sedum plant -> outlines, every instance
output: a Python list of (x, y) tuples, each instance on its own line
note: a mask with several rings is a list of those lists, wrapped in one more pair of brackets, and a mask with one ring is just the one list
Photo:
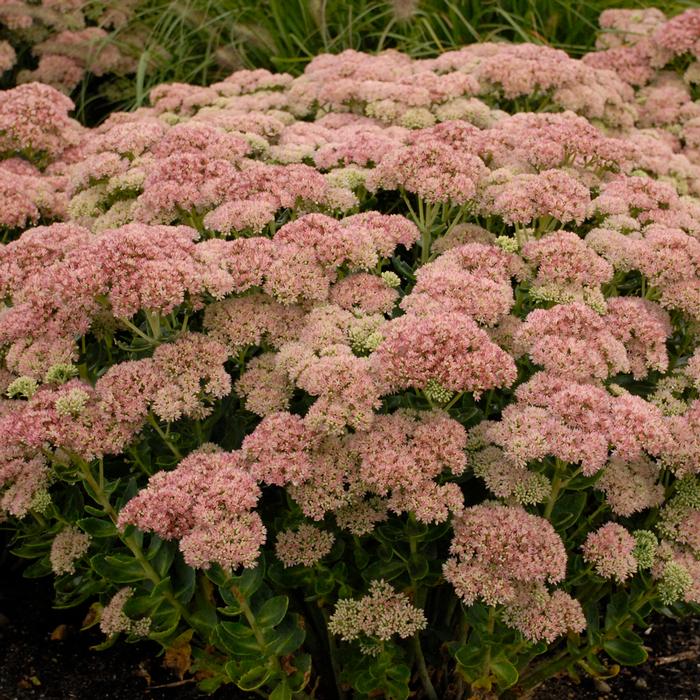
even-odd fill
[(57, 606), (90, 605), (108, 644), (150, 638), (179, 660), (206, 693), (228, 684), (263, 698), (522, 697), (557, 672), (606, 678), (647, 658), (638, 630), (653, 613), (675, 616), (697, 611), (700, 603), (700, 158), (698, 85), (699, 12), (692, 9), (672, 19), (652, 10), (605, 12), (599, 50), (579, 59), (535, 45), (478, 44), (420, 61), (398, 53), (318, 55), (301, 76), (242, 70), (211, 86), (161, 85), (150, 92), (151, 107), (114, 115), (92, 130), (76, 124), (67, 97), (40, 83), (21, 86), (0, 95), (2, 218), (0, 345), (0, 509), (27, 576), (55, 575)]

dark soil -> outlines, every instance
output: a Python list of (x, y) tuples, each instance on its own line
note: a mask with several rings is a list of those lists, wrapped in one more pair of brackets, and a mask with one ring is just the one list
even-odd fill
[(649, 629), (643, 632), (650, 660), (640, 666), (622, 669), (619, 675), (602, 683), (595, 683), (591, 678), (584, 678), (578, 686), (568, 679), (551, 679), (534, 695), (534, 700), (700, 700), (700, 618), (689, 618), (679, 621), (660, 617), (655, 619)]
[[(162, 667), (157, 645), (148, 643), (130, 645), (122, 643), (104, 651), (95, 651), (89, 648), (105, 639), (98, 629), (79, 631), (85, 609), (56, 611), (51, 608), (52, 587), (50, 580), (30, 581), (19, 579), (8, 562), (4, 562), (0, 585), (0, 700), (189, 700), (202, 697), (193, 682), (181, 682)], [(700, 618), (677, 621), (658, 619), (646, 633), (649, 661), (642, 666), (623, 670), (620, 675), (601, 684), (585, 678), (578, 686), (568, 679), (553, 679), (537, 691), (534, 700), (700, 700)], [(244, 700), (244, 695), (227, 686), (211, 697), (215, 700)]]

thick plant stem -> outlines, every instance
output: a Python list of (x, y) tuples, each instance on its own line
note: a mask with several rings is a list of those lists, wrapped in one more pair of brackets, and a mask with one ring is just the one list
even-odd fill
[[(419, 632), (416, 632), (412, 638), (412, 643), (421, 682), (424, 690), (429, 700), (437, 700), (437, 695), (429, 675), (427, 667), (421, 646)], [(411, 576), (412, 587), (414, 594), (414, 602), (420, 609), (424, 607), (427, 591), (419, 586), (417, 581)], [(418, 552), (418, 538), (414, 535), (410, 533), (409, 538), (410, 553), (413, 558)], [(413, 527), (416, 522), (415, 517), (412, 513), (410, 516), (410, 522)]]
[(544, 518), (549, 520), (551, 516), (562, 486), (562, 477), (563, 465), (558, 458), (556, 459), (554, 476), (552, 482), (551, 492), (545, 507)]
[[(273, 670), (278, 677), (282, 678), (286, 675), (277, 656), (269, 651), (263, 632), (259, 626), (253, 612), (248, 603), (247, 599), (237, 586), (233, 585), (230, 588), (237, 601), (245, 618), (253, 633), (261, 652), (270, 663)], [(310, 697), (307, 693), (300, 691), (293, 695), (301, 700), (305, 700)]]
[[(490, 640), (494, 632), (496, 617), (496, 611), (494, 607), (489, 607), (489, 612), (487, 626), (488, 635)], [(482, 676), (486, 678), (490, 675), (491, 661), (491, 646), (489, 645), (486, 653), (482, 672)]]
[[(118, 516), (111, 504), (102, 486), (95, 478), (88, 463), (74, 455), (74, 460), (78, 465), (82, 476), (92, 490), (98, 502), (116, 527), (118, 522)], [(146, 577), (156, 586), (162, 583), (162, 578), (147, 559), (141, 547), (133, 535), (125, 536), (118, 531), (118, 536), (140, 565)], [(165, 598), (181, 615), (184, 619), (188, 620), (188, 611), (172, 593), (166, 590), (163, 594)]]
[(170, 440), (162, 429), (153, 415), (149, 411), (148, 420), (154, 429), (172, 453), (178, 460), (182, 460), (183, 456), (179, 450)]
[(413, 649), (414, 649), (419, 674), (423, 688), (429, 700), (438, 700), (438, 697), (430, 678), (420, 642), (419, 632), (416, 632), (412, 638)]
[(271, 660), (272, 666), (275, 672), (281, 673), (281, 666), (278, 657), (268, 653), (267, 643), (261, 630), (244, 594), (235, 586), (231, 586), (231, 591), (235, 597), (247, 622), (250, 627), (261, 650), (266, 656), (266, 658)]
[(132, 322), (125, 318), (119, 318), (119, 321), (132, 332), (151, 345), (158, 345), (159, 341), (153, 338), (145, 333)]
[(421, 230), (421, 263), (422, 265), (426, 264), (429, 260), (430, 256), (431, 240), (431, 233), (429, 227), (424, 223)]

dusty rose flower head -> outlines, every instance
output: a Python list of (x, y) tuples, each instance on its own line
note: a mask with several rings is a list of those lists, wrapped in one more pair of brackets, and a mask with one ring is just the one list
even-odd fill
[(520, 261), (495, 247), (475, 243), (452, 248), (435, 261), (419, 268), (416, 273), (416, 285), (400, 304), (403, 309), (419, 315), (427, 315), (441, 311), (450, 311), (464, 314), (485, 325), (494, 325), (509, 312), (514, 302), (510, 277), (521, 275)]
[(335, 538), (333, 534), (308, 524), (302, 524), (295, 530), (285, 530), (278, 534), (275, 546), (275, 551), (278, 557), (286, 567), (301, 565), (307, 567), (313, 566), (331, 551)]
[(153, 374), (154, 395), (150, 398), (153, 412), (165, 421), (171, 422), (185, 415), (192, 417), (205, 417), (211, 410), (208, 404), (214, 399), (221, 399), (231, 391), (231, 379), (224, 367), (228, 354), (226, 348), (218, 342), (202, 334), (186, 333), (179, 337), (172, 343), (164, 343), (157, 347), (148, 368)]
[(539, 372), (516, 389), (516, 402), (504, 408), (500, 421), (486, 424), (484, 437), (503, 449), (509, 458), (517, 464), (524, 465), (551, 455), (571, 464), (580, 463), (584, 474), (592, 475), (607, 463), (610, 446), (615, 446), (617, 455), (624, 459), (637, 458), (644, 449), (653, 454), (659, 454), (668, 445), (668, 428), (659, 409), (641, 398), (626, 394), (615, 398), (595, 384), (573, 382), (558, 376)]
[(257, 505), (260, 491), (254, 479), (247, 471), (243, 454), (201, 450), (188, 455), (172, 472), (157, 472), (149, 481), (149, 485), (128, 502), (119, 514), (119, 526), (133, 524), (141, 529), (154, 532), (164, 539), (179, 539), (181, 550), (187, 563), (196, 568), (206, 568), (214, 562), (227, 569), (254, 565), (260, 547), (265, 541), (265, 529), (258, 514), (251, 510)]
[(586, 119), (568, 110), (562, 113), (536, 112), (522, 112), (505, 116), (482, 134), (481, 150), (492, 169), (512, 167), (529, 171), (533, 169), (539, 171), (564, 167), (573, 168), (583, 173), (590, 168), (602, 166), (608, 169), (617, 169), (630, 158), (631, 150), (621, 139), (607, 137)]
[(318, 397), (305, 416), (305, 422), (311, 430), (327, 432), (333, 434), (340, 433), (348, 426), (356, 430), (367, 430), (371, 426), (374, 416), (374, 411), (380, 407), (380, 390), (374, 378), (369, 359), (357, 357), (345, 346), (335, 348), (331, 346), (321, 353), (321, 357), (312, 357), (307, 365), (296, 377), (296, 385), (310, 394)]
[(439, 486), (433, 481), (445, 471), (457, 476), (462, 473), (466, 465), (464, 450), (466, 442), (466, 432), (460, 424), (441, 411), (414, 413), (407, 410), (400, 410), (393, 414), (377, 416), (370, 432), (356, 434), (350, 440), (348, 447), (360, 457), (359, 478), (374, 494), (389, 498), (386, 505), (395, 512), (412, 511), (421, 522), (443, 522), (451, 512), (460, 512), (463, 507), (463, 496), (449, 484)]
[(518, 174), (502, 179), (499, 171), (492, 185), (488, 180), (481, 196), (480, 208), (483, 213), (496, 214), (509, 224), (528, 224), (544, 217), (550, 217), (562, 223), (572, 222), (581, 223), (586, 217), (590, 201), (589, 188), (563, 170), (550, 169), (537, 174)]
[(256, 234), (260, 234), (268, 224), (274, 221), (275, 213), (277, 208), (274, 202), (261, 198), (251, 198), (253, 199), (232, 200), (224, 203), (204, 216), (204, 225), (211, 230), (226, 235), (231, 235), (241, 232), (250, 231)]
[(251, 360), (235, 384), (235, 392), (244, 399), (246, 409), (260, 416), (265, 416), (273, 413), (288, 410), (293, 388), (286, 373), (277, 368), (276, 353), (266, 353)]
[(313, 469), (310, 453), (314, 443), (314, 436), (300, 417), (286, 412), (269, 414), (260, 422), (254, 431), (244, 439), (242, 449), (248, 464), (248, 468), (256, 480), (281, 486), (288, 484), (299, 484), (309, 477)]
[(514, 601), (506, 605), (502, 615), (504, 622), (509, 626), (519, 630), (524, 637), (532, 642), (546, 641), (551, 644), (559, 637), (569, 632), (582, 632), (586, 627), (586, 619), (580, 602), (562, 590), (556, 590), (550, 593), (545, 586), (538, 584), (532, 586), (524, 586)]
[(579, 381), (584, 381), (590, 378), (605, 379), (609, 376), (629, 370), (629, 360), (624, 346), (610, 330), (604, 318), (584, 304), (575, 303), (566, 305), (557, 305), (550, 309), (537, 309), (531, 312), (517, 333), (516, 341), (530, 356), (533, 362), (544, 367), (546, 371)]
[(655, 303), (647, 300), (630, 297), (613, 297), (608, 300), (605, 320), (612, 334), (624, 344), (630, 365), (630, 370), (636, 380), (643, 378), (652, 370), (664, 373), (668, 367), (668, 355), (666, 345), (666, 340), (673, 330), (667, 313)]
[(72, 223), (58, 223), (48, 226), (41, 226), (29, 229), (17, 240), (0, 249), (0, 288), (4, 294), (10, 295), (22, 289), (31, 277), (40, 273), (49, 265), (62, 259), (70, 250), (88, 244), (91, 234), (87, 229)]
[(486, 333), (469, 317), (460, 313), (441, 312), (425, 318), (410, 313), (386, 324), (384, 332), (385, 339), (371, 356), (375, 371), (387, 388), (387, 393), (409, 387), (425, 388), (431, 379), (451, 391), (470, 391), (478, 395), (488, 389), (500, 386), (508, 386), (515, 380), (516, 374), (513, 359), (491, 341)]
[(397, 291), (389, 286), (383, 278), (367, 273), (360, 272), (347, 276), (332, 286), (330, 290), (330, 301), (348, 310), (357, 310), (367, 313), (389, 313), (394, 307), (399, 295)]
[(650, 226), (645, 231), (644, 238), (637, 247), (637, 255), (638, 267), (654, 286), (658, 287), (661, 293), (660, 303), (666, 308), (678, 308), (693, 318), (700, 318), (700, 286), (697, 281), (700, 274), (700, 241), (688, 235), (679, 229), (660, 226)]
[(2, 457), (0, 464), (0, 513), (7, 513), (18, 518), (26, 516), (29, 511), (35, 509), (40, 512), (49, 501), (47, 492), (50, 480), (50, 471), (46, 459), (40, 454), (33, 454), (33, 450), (20, 450), (14, 443), (11, 427), (16, 426), (18, 416), (11, 413), (0, 418), (0, 425), (6, 432), (5, 444), (0, 445)]
[(700, 9), (688, 9), (655, 29), (653, 39), (663, 48), (668, 50), (672, 55), (689, 52), (697, 58), (700, 57)]
[(0, 148), (3, 152), (32, 154), (38, 159), (45, 157), (53, 159), (69, 146), (77, 143), (82, 130), (78, 123), (68, 117), (68, 113), (74, 106), (71, 100), (50, 86), (32, 82), (0, 93)]
[(365, 535), (371, 533), (374, 529), (377, 523), (385, 521), (388, 517), (387, 511), (380, 498), (373, 497), (368, 500), (354, 501), (337, 509), (334, 513), (336, 521), (339, 527), (348, 531), (354, 535), (359, 536)]
[(277, 349), (285, 342), (296, 339), (301, 329), (304, 317), (304, 313), (301, 307), (281, 304), (265, 294), (255, 293), (242, 297), (232, 297), (221, 302), (208, 305), (205, 310), (204, 325), (211, 336), (225, 345), (233, 356), (247, 346), (265, 344)]
[(597, 45), (604, 47), (612, 47), (622, 45), (633, 45), (649, 36), (652, 32), (668, 20), (662, 11), (656, 8), (646, 8), (620, 9), (604, 9), (599, 18), (599, 25), (604, 31), (597, 37)]
[(446, 202), (450, 201), (456, 204), (463, 204), (475, 198), (479, 181), (486, 175), (487, 170), (483, 162), (477, 155), (464, 151), (458, 151), (438, 139), (406, 146), (388, 153), (368, 176), (366, 182), (367, 188), (371, 190), (384, 189), (390, 190), (400, 188), (408, 192), (414, 193), (429, 203)]
[(612, 265), (585, 243), (577, 234), (567, 231), (557, 231), (538, 240), (528, 241), (523, 247), (522, 256), (538, 269), (532, 287), (557, 290), (562, 296), (571, 295), (583, 295), (586, 288), (597, 288), (611, 279), (614, 271)]
[(659, 466), (644, 455), (630, 462), (614, 456), (605, 467), (601, 477), (596, 483), (596, 488), (602, 490), (605, 494), (606, 501), (610, 506), (614, 513), (623, 516), (629, 516), (636, 512), (660, 506), (664, 500), (664, 486), (658, 482), (659, 476)]
[(655, 223), (671, 227), (680, 226), (685, 227), (694, 225), (692, 219), (685, 210), (674, 186), (669, 183), (644, 176), (633, 176), (619, 175), (602, 186), (599, 196), (591, 202), (591, 212), (603, 216), (626, 216), (637, 220), (641, 224)]
[(582, 548), (585, 560), (594, 566), (597, 573), (604, 578), (614, 578), (619, 582), (623, 582), (637, 571), (637, 561), (633, 554), (636, 542), (633, 536), (622, 526), (616, 523), (608, 523), (595, 531), (589, 534)]
[(605, 222), (610, 228), (594, 228), (586, 235), (585, 240), (589, 247), (610, 263), (615, 270), (626, 271), (636, 268), (637, 252), (636, 245), (641, 236), (635, 229), (629, 229), (635, 232), (628, 234), (611, 227), (610, 216)]
[(467, 508), (454, 524), (454, 535), (450, 549), (451, 556), (444, 566), (444, 577), (454, 586), (457, 593), (468, 606), (480, 598), (489, 605), (509, 603), (516, 599), (519, 586), (525, 583), (556, 583), (564, 578), (566, 566), (566, 552), (562, 541), (548, 521), (528, 513), (522, 508), (487, 503)]
[(131, 224), (104, 232), (89, 250), (92, 265), (100, 271), (102, 285), (107, 288), (114, 315), (129, 318), (143, 308), (167, 314), (184, 301), (188, 294), (200, 292), (200, 282), (197, 267), (193, 258), (195, 250), (194, 240), (198, 237), (197, 231), (188, 227), (148, 226), (141, 224)]
[(78, 379), (73, 379), (60, 386), (45, 384), (38, 389), (13, 417), (15, 423), (10, 437), (36, 449), (60, 448), (79, 455), (85, 459), (90, 460), (109, 454), (120, 454), (132, 439), (140, 426), (136, 424), (115, 420), (115, 416), (108, 411), (91, 385)]

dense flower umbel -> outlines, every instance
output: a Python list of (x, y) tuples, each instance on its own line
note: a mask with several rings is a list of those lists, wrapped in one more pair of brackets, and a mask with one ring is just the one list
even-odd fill
[(348, 598), (339, 600), (329, 623), (329, 631), (347, 641), (365, 637), (371, 640), (385, 641), (396, 635), (402, 638), (409, 637), (417, 631), (426, 628), (427, 622), (422, 610), (413, 607), (405, 594), (395, 592), (391, 585), (383, 580), (371, 581), (369, 594), (356, 601)]
[(487, 503), (466, 509), (454, 524), (454, 535), (450, 548), (451, 556), (445, 565), (444, 575), (455, 587), (458, 595), (469, 605), (479, 598), (492, 605), (516, 600), (518, 584), (538, 582), (557, 583), (564, 578), (567, 560), (563, 542), (548, 522), (519, 508)]
[(50, 555), (52, 569), (55, 574), (70, 574), (75, 573), (75, 563), (88, 551), (90, 544), (90, 537), (73, 526), (69, 526), (57, 534), (52, 543)]
[(596, 531), (589, 534), (582, 548), (585, 560), (594, 566), (597, 573), (604, 577), (612, 577), (621, 582), (631, 576), (637, 570), (637, 561), (633, 554), (636, 543), (632, 535), (622, 526), (616, 523), (608, 523)]
[(301, 524), (296, 531), (292, 530), (283, 531), (278, 535), (275, 547), (276, 554), (286, 567), (300, 565), (308, 567), (312, 566), (330, 552), (335, 538), (332, 533), (328, 532), (307, 524)]
[(160, 472), (152, 477), (147, 488), (142, 491), (123, 508), (119, 517), (120, 525), (134, 524), (142, 529), (155, 532), (164, 539), (180, 539), (180, 547), (186, 562), (196, 568), (207, 567), (213, 562), (229, 569), (252, 565), (257, 557), (259, 548), (265, 540), (265, 529), (258, 515), (251, 511), (257, 504), (260, 493), (254, 481), (244, 469), (244, 456), (240, 453), (225, 453), (218, 451), (200, 451), (189, 456), (172, 472)]
[(391, 321), (384, 330), (384, 339), (372, 356), (375, 371), (386, 388), (386, 393), (412, 387), (424, 389), (431, 380), (452, 391), (481, 393), (491, 388), (509, 386), (516, 379), (516, 371), (513, 359), (490, 340), (488, 336), (470, 317), (458, 312), (441, 312), (428, 316), (409, 314)]

